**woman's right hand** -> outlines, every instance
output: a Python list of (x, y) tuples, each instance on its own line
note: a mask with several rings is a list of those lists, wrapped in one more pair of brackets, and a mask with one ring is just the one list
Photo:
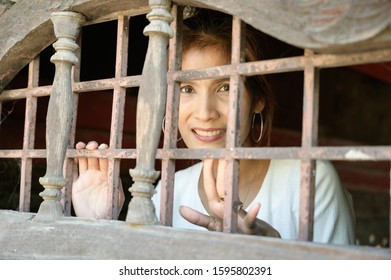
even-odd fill
[[(107, 218), (109, 213), (108, 196), (108, 158), (79, 158), (75, 160), (79, 168), (79, 177), (73, 182), (72, 191), (72, 202), (76, 215), (81, 217), (98, 218)], [(107, 144), (98, 145), (98, 143), (94, 141), (90, 141), (87, 145), (81, 141), (76, 144), (76, 149), (85, 149), (89, 150), (102, 149), (106, 149), (108, 148)], [(118, 204), (120, 210), (124, 202), (124, 194), (121, 181), (119, 179), (119, 197)]]

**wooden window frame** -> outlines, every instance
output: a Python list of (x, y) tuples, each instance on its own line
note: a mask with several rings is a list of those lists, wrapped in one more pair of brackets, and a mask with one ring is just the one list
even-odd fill
[[(333, 160), (357, 160), (391, 161), (391, 146), (362, 146), (318, 147), (319, 73), (320, 69), (386, 61), (391, 60), (391, 49), (384, 49), (346, 54), (322, 54), (306, 49), (303, 56), (274, 59), (254, 62), (240, 63), (240, 53), (243, 22), (236, 16), (233, 20), (233, 38), (232, 65), (187, 71), (180, 71), (181, 58), (181, 33), (182, 7), (174, 5), (173, 12), (175, 19), (172, 25), (178, 35), (170, 40), (169, 57), (167, 105), (165, 126), (169, 132), (165, 134), (163, 148), (158, 150), (156, 158), (162, 160), (162, 205), (160, 221), (162, 225), (172, 226), (172, 213), (175, 161), (185, 159), (224, 158), (228, 160), (227, 168), (232, 175), (227, 182), (227, 202), (225, 211), (224, 232), (237, 232), (236, 215), (232, 207), (237, 201), (238, 159), (249, 159), (292, 158), (301, 160), (301, 182), (299, 240), (311, 241), (313, 233), (314, 188), (315, 164), (316, 159)], [(248, 75), (282, 73), (282, 72), (303, 71), (304, 75), (303, 116), (302, 146), (298, 147), (277, 147), (245, 148), (238, 146), (238, 134), (236, 129), (228, 129), (226, 148), (216, 149), (180, 149), (176, 147), (179, 98), (179, 83), (186, 80), (223, 77), (230, 77), (231, 86), (230, 99), (231, 104), (240, 104), (241, 78)], [(109, 193), (111, 208), (110, 219), (116, 218), (118, 211), (118, 191), (119, 163), (121, 159), (137, 159), (137, 149), (125, 149), (121, 147), (124, 118), (125, 89), (140, 86), (141, 76), (126, 76), (129, 16), (121, 15), (117, 17), (118, 23), (116, 69), (114, 78), (91, 81), (80, 82), (80, 69), (77, 64), (73, 69), (73, 87), (74, 97), (73, 110), (74, 114), (69, 145), (66, 155), (66, 176), (68, 183), (66, 187), (64, 207), (65, 213), (71, 215), (71, 190), (70, 185), (73, 179), (73, 157), (107, 157), (109, 161), (109, 183), (114, 186)], [(38, 86), (39, 66), (39, 56), (29, 64), (28, 85), (26, 89), (6, 90), (0, 96), (0, 113), (2, 102), (17, 99), (26, 99), (26, 113), (22, 149), (0, 150), (0, 158), (21, 158), (21, 178), (19, 212), (30, 212), (32, 159), (46, 157), (45, 150), (34, 149), (34, 141), (37, 107), (37, 98), (50, 95), (51, 86)], [(112, 89), (114, 90), (109, 150), (101, 151), (83, 152), (72, 149), (75, 143), (76, 115), (78, 103), (78, 94), (86, 91)], [(229, 113), (229, 124), (236, 128), (240, 106), (231, 106), (237, 108)]]

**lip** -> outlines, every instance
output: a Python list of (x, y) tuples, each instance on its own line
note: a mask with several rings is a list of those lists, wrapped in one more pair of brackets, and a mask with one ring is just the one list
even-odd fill
[(208, 129), (202, 128), (197, 128), (199, 127), (195, 128), (192, 128), (191, 130), (196, 139), (203, 142), (213, 142), (221, 139), (225, 137), (226, 133), (226, 129), (212, 128), (206, 128)]

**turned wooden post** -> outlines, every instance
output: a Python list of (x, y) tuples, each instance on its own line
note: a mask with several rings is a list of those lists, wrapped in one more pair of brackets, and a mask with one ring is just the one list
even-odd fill
[(167, 70), (167, 47), (169, 38), (173, 36), (173, 32), (169, 24), (173, 19), (170, 12), (171, 6), (171, 0), (150, 0), (149, 4), (151, 8), (151, 12), (147, 15), (150, 23), (144, 30), (144, 34), (149, 36), (149, 43), (143, 70), (141, 83), (138, 97), (137, 112), (137, 137), (136, 141), (137, 149), (137, 161), (135, 169), (130, 169), (129, 171), (135, 183), (129, 189), (133, 197), (129, 204), (126, 221), (132, 224), (146, 225), (159, 223), (154, 208), (151, 198), (154, 192), (154, 182), (158, 178), (160, 173), (154, 169), (156, 152), (158, 146), (161, 130), (161, 126), (165, 109), (166, 100), (167, 82), (166, 74)]
[(37, 214), (34, 220), (39, 221), (54, 221), (59, 217), (64, 216), (63, 212), (63, 208), (60, 202), (62, 193), (61, 190), (65, 185), (67, 181), (63, 175), (63, 166), (70, 133), (72, 118), (73, 97), (71, 73), (72, 66), (78, 62), (75, 52), (79, 46), (75, 42), (80, 30), (81, 26), (85, 21), (85, 16), (74, 12), (54, 12), (51, 17), (54, 27), (55, 34), (58, 39), (53, 45), (56, 52), (51, 58), (51, 62), (56, 65), (55, 75), (48, 107), (46, 122), (46, 145), (47, 167), (45, 176), (40, 178), (39, 181), (43, 186), (45, 190), (39, 194), (43, 199)]

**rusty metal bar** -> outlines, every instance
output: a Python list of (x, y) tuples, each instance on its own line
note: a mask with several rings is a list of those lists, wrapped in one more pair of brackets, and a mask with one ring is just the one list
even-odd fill
[[(90, 92), (92, 94), (97, 91), (108, 90), (112, 90), (117, 85), (121, 87), (127, 88), (138, 87), (140, 84), (141, 78), (140, 74), (135, 76), (131, 76), (90, 81), (80, 82), (75, 82), (72, 88), (73, 92), (81, 93), (82, 92)], [(9, 90), (3, 91), (0, 97), (0, 101), (24, 99), (29, 94), (34, 97), (40, 97), (49, 96), (53, 86), (42, 86), (31, 89), (25, 88), (21, 89)]]
[(333, 160), (360, 161), (391, 160), (391, 146), (380, 146), (376, 147), (370, 146), (350, 146), (348, 147), (314, 147), (306, 149), (298, 147), (293, 148), (291, 147), (259, 148), (236, 148), (232, 150), (220, 149), (199, 149), (196, 151), (184, 149), (168, 150), (158, 150), (157, 157), (160, 158), (164, 158), (169, 157), (179, 159), (192, 159), (196, 158), (200, 159), (205, 158), (220, 158), (231, 157), (237, 159), (286, 159), (295, 158), (312, 159)]
[(312, 64), (312, 60), (311, 58), (313, 55), (312, 51), (306, 50), (305, 53), (305, 57), (308, 58), (304, 73), (304, 90), (303, 103), (302, 138), (302, 147), (306, 148), (316, 146), (318, 138), (318, 126), (319, 104), (319, 70), (315, 68)]
[[(114, 89), (112, 109), (111, 125), (110, 132), (110, 140), (109, 149), (120, 149), (122, 146), (122, 142), (126, 93), (126, 88), (122, 87), (118, 85), (114, 85)], [(129, 16), (118, 16), (117, 41), (115, 76), (117, 78), (123, 77), (127, 75), (128, 43), (129, 43)], [(118, 217), (121, 205), (118, 205), (119, 189), (121, 187), (119, 178), (120, 172), (120, 160), (109, 156), (108, 173), (108, 185), (113, 187), (108, 189), (108, 200), (109, 208), (108, 219), (117, 219)]]
[[(253, 62), (241, 63), (237, 65), (229, 65), (196, 70), (178, 71), (173, 73), (169, 73), (168, 80), (180, 81), (210, 78), (225, 77), (229, 77), (231, 73), (236, 73), (242, 75), (246, 75), (269, 74), (304, 70), (305, 64), (305, 60), (302, 55), (297, 57), (292, 57), (275, 59)], [(391, 49), (384, 49), (386, 50), (371, 51), (352, 54), (341, 54), (337, 55), (325, 54), (314, 54), (312, 58), (312, 64), (317, 68), (329, 68), (380, 62), (391, 61)], [(83, 92), (113, 89), (114, 85), (118, 84), (122, 87), (139, 87), (142, 76), (130, 76), (125, 77), (106, 79), (92, 81), (80, 82), (73, 84), (73, 91), (78, 92)], [(16, 89), (14, 90), (4, 90), (0, 96), (0, 101), (26, 98), (28, 89)], [(51, 90), (51, 86), (35, 87), (31, 92), (32, 96), (48, 96)]]
[(348, 66), (371, 63), (376, 63), (388, 61), (391, 61), (391, 48), (386, 49), (372, 51), (347, 54), (317, 54), (312, 57), (314, 67), (319, 68), (339, 67)]
[(79, 92), (88, 92), (92, 90), (96, 91), (113, 89), (117, 85), (121, 87), (127, 88), (138, 87), (140, 86), (141, 79), (141, 75), (134, 75), (136, 76), (118, 77), (113, 78), (109, 79), (105, 79), (96, 81), (88, 81), (84, 82), (76, 83), (74, 87), (74, 91)]
[(113, 13), (107, 14), (103, 14), (105, 15), (95, 18), (93, 18), (87, 22), (86, 22), (85, 26), (92, 25), (93, 25), (113, 20), (117, 18), (119, 16), (123, 16), (132, 17), (140, 15), (144, 15), (151, 11), (148, 5), (144, 5), (146, 6), (137, 7), (133, 7), (127, 10), (117, 11)]
[(49, 96), (51, 92), (52, 88), (52, 86), (40, 86), (42, 87), (30, 88), (24, 88), (20, 89), (8, 90), (3, 91), (1, 95), (0, 96), (0, 101), (4, 101), (13, 100), (23, 99), (27, 98), (28, 95), (31, 95), (33, 97), (38, 97)]
[[(168, 79), (166, 108), (164, 128), (165, 128), (164, 135), (163, 149), (167, 149), (176, 148), (178, 133), (178, 116), (180, 93), (179, 89), (180, 85), (171, 79)], [(160, 215), (159, 219), (161, 225), (172, 226), (173, 214), (174, 181), (175, 175), (175, 159), (169, 158), (164, 158), (162, 161), (161, 186), (161, 194)], [(183, 11), (183, 7), (174, 4), (171, 13), (174, 19), (170, 26), (176, 35), (169, 40), (169, 48), (168, 71), (175, 71), (181, 69), (182, 53), (182, 31)]]
[[(189, 149), (157, 149), (156, 159), (163, 159), (168, 158), (184, 160), (193, 159), (216, 158), (222, 158), (231, 157), (237, 159), (284, 159), (297, 158), (310, 159), (333, 160), (356, 161), (391, 161), (391, 146), (346, 146), (342, 147), (314, 147), (306, 149), (298, 147), (252, 148), (236, 148), (232, 150), (222, 149), (199, 149), (195, 150)], [(112, 157), (122, 159), (136, 159), (136, 149), (118, 149), (89, 151), (88, 153), (73, 149), (67, 149), (66, 157)], [(0, 158), (21, 158), (24, 150), (0, 150)], [(30, 158), (45, 158), (46, 149), (25, 150), (26, 156)]]
[[(226, 160), (227, 161), (225, 173), (225, 184), (224, 197), (225, 195), (223, 230), (225, 232), (238, 232), (237, 219), (237, 211), (234, 211), (233, 205), (239, 205), (240, 202), (238, 194), (239, 172), (239, 160), (235, 159), (231, 157), (227, 157)], [(230, 87), (229, 104), (227, 124), (226, 135), (226, 149), (232, 149), (240, 146), (240, 114), (242, 101), (242, 97), (244, 85), (242, 77), (236, 73), (232, 73), (230, 76)], [(231, 64), (235, 65), (243, 61), (244, 55), (244, 45), (245, 41), (244, 37), (245, 31), (245, 25), (239, 17), (233, 16), (232, 23), (232, 39)]]
[[(313, 52), (309, 50), (305, 50), (305, 55), (306, 63), (304, 71), (304, 93), (303, 97), (302, 144), (302, 148), (309, 148), (317, 145), (318, 131), (319, 92), (319, 70), (314, 67), (312, 63)], [(315, 184), (316, 161), (309, 159), (301, 158), (301, 177), (300, 202), (299, 240), (313, 241), (314, 210)]]
[[(34, 148), (35, 134), (36, 123), (37, 103), (37, 98), (30, 95), (26, 96), (25, 113), (25, 117), (23, 139), (23, 154), (21, 158), (21, 177), (20, 186), (19, 207), (19, 211), (26, 212), (30, 211), (31, 192), (32, 172), (32, 158), (27, 157), (25, 151)], [(28, 78), (28, 89), (30, 89), (38, 86), (39, 82), (39, 64), (40, 60), (39, 56), (33, 60), (29, 63)]]
[(312, 160), (301, 160), (301, 174), (300, 181), (301, 179), (300, 194), (300, 206), (299, 227), (299, 231), (298, 240), (311, 241), (313, 240), (314, 210), (315, 184), (315, 179), (316, 161)]
[(325, 68), (338, 67), (380, 62), (384, 61), (391, 60), (391, 49), (384, 50), (351, 54), (338, 55), (320, 54), (314, 54), (311, 58), (302, 56), (274, 59), (252, 62), (243, 63), (236, 65), (228, 65), (195, 70), (179, 71), (172, 74), (172, 80), (180, 81), (222, 77), (229, 77), (231, 73), (236, 73), (242, 75), (246, 75), (271, 74), (304, 70), (306, 64), (310, 59), (312, 65), (317, 68)]

